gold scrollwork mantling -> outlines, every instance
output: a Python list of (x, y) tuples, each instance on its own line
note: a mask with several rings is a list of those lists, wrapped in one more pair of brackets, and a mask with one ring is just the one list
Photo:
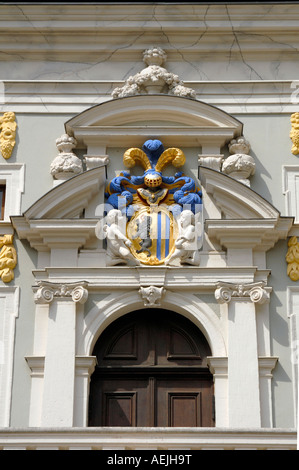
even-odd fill
[(291, 114), (291, 121), (292, 129), (291, 127), (290, 137), (292, 141), (293, 145), (291, 150), (294, 155), (298, 155), (299, 153), (299, 112), (298, 112)]
[(2, 155), (5, 159), (9, 159), (11, 157), (13, 149), (15, 145), (16, 141), (16, 133), (17, 125), (15, 121), (15, 112), (5, 112), (0, 118), (0, 131), (1, 129), (0, 138), (0, 147)]
[(292, 281), (298, 281), (299, 279), (299, 244), (298, 240), (296, 236), (294, 236), (289, 239), (288, 244), (288, 251), (286, 256), (286, 260), (288, 264), (287, 271), (288, 276), (289, 276)]
[(14, 278), (14, 271), (13, 271), (17, 264), (17, 254), (16, 250), (13, 245), (13, 235), (5, 235), (0, 237), (0, 277), (4, 283), (10, 283)]

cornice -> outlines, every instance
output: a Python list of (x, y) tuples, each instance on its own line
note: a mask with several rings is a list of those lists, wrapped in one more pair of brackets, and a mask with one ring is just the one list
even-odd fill
[(44, 4), (30, 4), (0, 5), (0, 28), (1, 60), (23, 60), (27, 58), (35, 59), (45, 57), (49, 60), (94, 60), (131, 60), (140, 61), (140, 54), (150, 43), (158, 41), (165, 49), (169, 60), (182, 60), (182, 54), (188, 59), (213, 52), (214, 57), (230, 52), (231, 56), (240, 55), (241, 46), (243, 54), (259, 57), (264, 56), (266, 60), (283, 52), (282, 60), (298, 54), (299, 4), (257, 4), (253, 5), (235, 4), (214, 5), (210, 4), (178, 4), (172, 5), (155, 3), (151, 4), (137, 4), (130, 2), (125, 4)]
[(227, 4), (214, 4), (210, 2), (202, 3), (156, 2), (118, 2), (84, 3), (60, 2), (52, 3), (34, 2), (30, 3), (11, 4), (7, 3), (0, 5), (2, 21), (44, 21), (45, 19), (53, 21), (65, 21), (62, 16), (67, 14), (69, 21), (94, 21), (97, 14), (102, 21), (117, 21), (121, 20), (129, 22), (137, 19), (141, 21), (145, 19), (151, 21), (155, 18), (162, 20), (176, 20), (182, 23), (189, 21), (195, 21), (202, 15), (211, 20), (220, 21), (229, 15), (231, 21), (238, 21), (242, 23), (249, 21), (281, 21), (282, 13), (286, 20), (294, 20), (294, 17), (299, 16), (299, 6), (292, 2), (268, 3), (256, 2), (253, 9), (251, 3), (239, 2), (227, 2)]
[[(254, 282), (259, 273), (256, 267), (217, 267), (213, 268), (201, 267), (191, 267), (178, 269), (170, 267), (161, 268), (151, 267), (128, 267), (116, 266), (118, 267), (88, 268), (47, 268), (44, 270), (34, 270), (33, 274), (37, 282), (46, 280), (51, 282), (58, 283), (69, 282), (67, 283), (79, 282), (83, 279), (88, 282), (89, 293), (123, 291), (138, 289), (139, 291), (140, 286), (147, 287), (152, 285), (158, 287), (164, 287), (169, 291), (174, 290), (175, 292), (187, 290), (194, 293), (199, 292), (214, 292), (219, 281), (222, 280), (228, 283), (246, 284)], [(111, 283), (111, 279), (116, 279), (116, 283)]]
[(252, 449), (271, 450), (296, 450), (297, 434), (294, 428), (219, 428), (169, 428), (137, 428), (119, 427), (113, 428), (81, 427), (70, 427), (66, 428), (60, 427), (53, 428), (33, 427), (21, 428), (7, 427), (0, 429), (0, 449), (22, 449), (70, 449), (102, 450), (106, 448), (121, 449), (128, 448), (136, 450), (147, 448), (154, 449), (158, 447), (164, 451), (168, 449), (179, 449), (201, 450), (205, 449), (216, 450), (220, 448), (224, 450)]
[[(61, 114), (67, 114), (71, 116), (82, 112), (92, 106), (111, 100), (111, 94), (112, 90), (123, 85), (125, 81), (99, 80), (2, 80), (5, 102), (0, 104), (0, 112), (4, 112), (13, 108), (16, 113)], [(269, 113), (280, 113), (291, 114), (298, 111), (297, 99), (292, 99), (292, 94), (296, 93), (298, 80), (266, 80), (196, 81), (185, 81), (186, 86), (190, 87), (196, 91), (197, 99), (218, 107), (229, 114), (243, 114), (252, 113), (256, 114)]]

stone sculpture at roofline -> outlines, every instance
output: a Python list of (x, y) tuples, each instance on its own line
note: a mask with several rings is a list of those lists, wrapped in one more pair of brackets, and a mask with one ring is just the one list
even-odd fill
[(147, 66), (147, 67), (140, 72), (128, 78), (123, 86), (113, 90), (112, 95), (113, 99), (144, 94), (151, 94), (162, 93), (189, 98), (196, 99), (196, 92), (190, 88), (185, 86), (183, 81), (179, 79), (178, 75), (168, 72), (163, 66), (167, 58), (165, 51), (159, 47), (155, 46), (144, 51), (143, 55), (143, 59)]

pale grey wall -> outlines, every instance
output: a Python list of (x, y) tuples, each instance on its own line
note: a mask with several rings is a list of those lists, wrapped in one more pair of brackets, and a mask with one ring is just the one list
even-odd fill
[(22, 211), (26, 210), (44, 194), (53, 188), (53, 179), (50, 173), (50, 165), (54, 159), (59, 153), (55, 143), (56, 139), (65, 133), (64, 124), (70, 116), (66, 115), (44, 114), (40, 115), (34, 114), (18, 114), (16, 116), (17, 126), (17, 137), (15, 150), (10, 160), (11, 163), (16, 162), (26, 164), (25, 175), (25, 191), (22, 198)]
[(291, 128), (290, 114), (268, 114), (256, 115), (245, 114), (233, 116), (244, 123), (243, 131), (245, 136), (251, 145), (250, 155), (254, 157), (256, 164), (256, 173), (251, 179), (251, 188), (257, 192), (278, 209), (282, 215), (286, 215), (285, 204), (285, 196), (283, 195), (282, 176), (282, 165), (299, 165), (299, 158), (295, 156), (291, 153), (292, 142), (289, 136)]

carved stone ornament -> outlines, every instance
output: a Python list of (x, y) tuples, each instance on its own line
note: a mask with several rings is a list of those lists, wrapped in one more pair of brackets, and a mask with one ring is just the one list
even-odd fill
[(34, 296), (34, 299), (37, 304), (49, 304), (56, 298), (70, 298), (73, 302), (83, 304), (87, 301), (88, 296), (88, 292), (87, 288), (88, 284), (84, 282), (65, 284), (58, 284), (50, 282), (44, 281), (39, 281), (38, 284), (39, 287)]
[(11, 157), (13, 149), (15, 145), (16, 139), (16, 133), (17, 125), (15, 121), (15, 116), (14, 112), (6, 112), (0, 118), (0, 131), (1, 129), (0, 138), (0, 147), (2, 155), (5, 159), (9, 159)]
[(249, 177), (254, 175), (256, 166), (253, 157), (248, 154), (250, 150), (250, 144), (244, 137), (240, 137), (240, 138), (232, 140), (229, 145), (229, 150), (232, 155), (224, 160), (222, 167), (222, 172), (230, 176), (248, 186), (250, 186), (250, 182)]
[(175, 242), (175, 249), (173, 253), (170, 258), (165, 261), (165, 265), (170, 264), (174, 259), (179, 258), (181, 265), (186, 264), (198, 266), (200, 262), (198, 247), (198, 239), (202, 232), (202, 228), (201, 224), (198, 219), (199, 213), (195, 214), (188, 210), (183, 210), (180, 215), (178, 222), (178, 230), (179, 232), (178, 237)]
[(229, 303), (233, 298), (247, 298), (253, 302), (259, 304), (263, 304), (269, 301), (270, 297), (270, 289), (268, 288), (266, 289), (265, 283), (261, 282), (253, 283), (238, 285), (240, 284), (222, 283), (218, 283), (215, 293), (215, 297), (219, 304)]
[(127, 264), (128, 260), (132, 261), (134, 265), (140, 265), (140, 261), (135, 258), (132, 254), (129, 249), (132, 244), (132, 242), (126, 237), (125, 233), (126, 221), (123, 217), (121, 211), (117, 209), (113, 209), (109, 211), (106, 217), (106, 223), (103, 227), (104, 236), (107, 240), (107, 265), (112, 266), (120, 264)]
[(203, 166), (217, 171), (221, 171), (221, 168), (223, 160), (224, 155), (220, 154), (199, 154), (198, 157), (198, 162), (200, 166)]
[(56, 145), (60, 153), (53, 161), (50, 168), (51, 174), (55, 179), (60, 180), (65, 180), (71, 177), (83, 172), (83, 168), (81, 160), (71, 151), (75, 148), (77, 144), (76, 140), (72, 137), (64, 133), (61, 137), (56, 140)]
[(128, 78), (125, 83), (124, 86), (116, 88), (112, 93), (113, 99), (136, 95), (147, 94), (164, 93), (182, 97), (186, 97), (195, 99), (196, 97), (195, 91), (185, 86), (178, 76), (167, 71), (162, 65), (166, 61), (167, 57), (166, 53), (159, 47), (153, 47), (143, 52), (143, 59), (147, 66), (145, 69), (135, 75)]
[(243, 136), (236, 139), (232, 139), (228, 145), (229, 151), (232, 154), (248, 154), (250, 151), (251, 147), (249, 142), (250, 141), (246, 140)]
[(0, 237), (0, 276), (3, 282), (7, 283), (11, 282), (14, 278), (14, 271), (13, 271), (17, 264), (17, 254), (16, 250), (13, 245), (13, 235), (5, 235)]
[(290, 137), (292, 141), (293, 145), (291, 150), (294, 155), (298, 155), (299, 153), (299, 112), (298, 112), (291, 114), (291, 126)]
[(110, 161), (108, 155), (84, 155), (84, 162), (86, 166), (86, 170), (90, 170), (98, 167), (104, 165), (108, 165)]
[(289, 239), (288, 244), (288, 251), (286, 256), (286, 260), (288, 264), (287, 271), (287, 273), (291, 280), (295, 282), (299, 280), (299, 244), (298, 240), (296, 236), (294, 236)]
[(144, 306), (152, 306), (156, 307), (161, 305), (161, 300), (163, 295), (165, 294), (166, 290), (164, 287), (148, 286), (150, 287), (140, 287), (139, 292), (141, 295), (144, 301)]

